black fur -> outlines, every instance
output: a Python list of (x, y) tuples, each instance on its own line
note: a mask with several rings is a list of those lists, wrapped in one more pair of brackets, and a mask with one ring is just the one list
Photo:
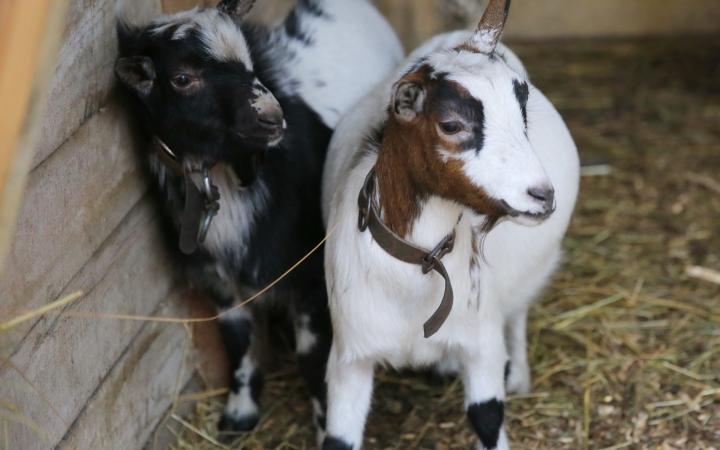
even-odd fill
[(324, 441), (323, 445), (322, 450), (353, 450), (352, 445), (348, 444), (339, 438), (332, 436), (327, 436)]
[(504, 403), (496, 399), (493, 399), (485, 402), (472, 404), (468, 409), (468, 417), (472, 425), (485, 449), (490, 450), (496, 448), (504, 418)]
[(527, 83), (516, 80), (514, 80), (513, 83), (514, 92), (521, 109), (522, 114), (525, 125), (527, 128), (527, 105), (529, 97), (529, 87)]
[(484, 106), (482, 102), (474, 98), (461, 86), (447, 79), (447, 74), (442, 72), (435, 75), (436, 86), (429, 95), (428, 104), (435, 106), (434, 114), (438, 123), (444, 119), (454, 120), (455, 115), (460, 116), (472, 132), (472, 136), (458, 146), (462, 150), (475, 150), (478, 154), (484, 146), (485, 136), (485, 129)]
[[(151, 59), (155, 74), (149, 92), (141, 92), (118, 75), (129, 92), (138, 119), (143, 125), (146, 143), (153, 135), (159, 137), (183, 160), (190, 157), (212, 164), (224, 164), (234, 169), (240, 179), (249, 184), (246, 198), (262, 185), (268, 193), (263, 204), (257, 206), (255, 221), (249, 230), (237, 229), (238, 240), (215, 254), (202, 247), (194, 254), (187, 256), (176, 253), (177, 259), (183, 262), (189, 282), (198, 286), (223, 310), (237, 303), (230, 292), (239, 292), (246, 298), (274, 281), (315, 247), (325, 237), (320, 208), (321, 173), (331, 132), (316, 113), (300, 98), (283, 91), (279, 81), (287, 85), (286, 75), (277, 72), (276, 63), (286, 49), (270, 47), (269, 30), (255, 26), (241, 25), (253, 59), (252, 71), (241, 62), (215, 60), (205, 49), (196, 30), (190, 30), (183, 39), (171, 39), (178, 26), (173, 26), (160, 33), (152, 33), (152, 25), (145, 29), (134, 29), (118, 24), (120, 58), (145, 57)], [(308, 314), (317, 343), (310, 352), (299, 357), (300, 370), (307, 381), (312, 396), (325, 405), (324, 372), (332, 336), (324, 277), (323, 250), (319, 249), (265, 295), (248, 306), (255, 309), (268, 296), (279, 299), (290, 314)], [(268, 133), (258, 128), (258, 112), (252, 107), (253, 89), (262, 90), (258, 82), (272, 93), (281, 106), (288, 127), (278, 148), (267, 148)], [(232, 376), (251, 347), (254, 327), (250, 319), (235, 319), (221, 320), (221, 332), (228, 352)], [(177, 250), (179, 218), (182, 210), (184, 188), (182, 179), (161, 168), (155, 174), (166, 215), (175, 226), (168, 229)], [(189, 72), (203, 80), (200, 95), (182, 94), (170, 84), (179, 72)], [(223, 417), (219, 428), (245, 431), (255, 426), (258, 418)], [(261, 371), (255, 370), (248, 381), (253, 400), (258, 404), (263, 382)], [(126, 65), (122, 70), (133, 79), (143, 81), (144, 72), (133, 73)], [(148, 145), (141, 150), (148, 161), (154, 159), (154, 150)], [(240, 381), (231, 376), (231, 391), (238, 392), (242, 386)], [(310, 2), (305, 2), (309, 15), (318, 13)], [(228, 207), (222, 203), (229, 200), (220, 198), (220, 208)], [(219, 265), (230, 280), (217, 271)], [(324, 423), (324, 411), (316, 420)]]

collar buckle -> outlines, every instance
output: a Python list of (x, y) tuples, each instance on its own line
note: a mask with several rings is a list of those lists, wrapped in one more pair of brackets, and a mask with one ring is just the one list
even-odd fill
[(445, 285), (443, 297), (439, 306), (430, 318), (423, 325), (424, 337), (428, 338), (437, 333), (448, 317), (452, 308), (454, 296), (449, 276), (440, 258), (453, 251), (456, 233), (454, 229), (431, 251), (414, 245), (403, 239), (390, 229), (381, 219), (372, 200), (375, 187), (375, 171), (374, 167), (368, 174), (358, 196), (359, 215), (358, 220), (358, 227), (361, 233), (368, 229), (375, 242), (387, 253), (398, 260), (411, 264), (420, 265), (424, 274), (434, 271), (444, 279)]
[(444, 238), (427, 256), (423, 258), (422, 268), (423, 274), (426, 274), (433, 270), (440, 259), (453, 250), (455, 241), (455, 230), (454, 230)]
[[(206, 163), (199, 167), (192, 166), (188, 163), (182, 164), (176, 154), (159, 138), (155, 136), (154, 141), (159, 159), (175, 176), (184, 180), (185, 186), (185, 202), (180, 222), (180, 248), (183, 253), (190, 254), (194, 253), (197, 249), (198, 244), (204, 243), (211, 226), (213, 219), (217, 214), (220, 208), (219, 202), (220, 196), (217, 186), (213, 185), (209, 167)], [(196, 174), (200, 173), (199, 182)]]

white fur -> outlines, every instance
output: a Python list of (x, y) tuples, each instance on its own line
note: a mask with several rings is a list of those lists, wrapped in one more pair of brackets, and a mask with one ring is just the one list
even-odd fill
[(316, 335), (312, 333), (309, 326), (310, 318), (308, 314), (303, 314), (298, 317), (298, 326), (296, 326), (296, 353), (300, 355), (308, 354), (314, 348), (317, 341)]
[(197, 8), (161, 17), (153, 22), (153, 32), (159, 34), (174, 26), (178, 26), (173, 35), (172, 40), (183, 39), (190, 30), (198, 30), (202, 42), (209, 54), (214, 58), (220, 61), (231, 61), (242, 62), (247, 69), (252, 71), (253, 66), (247, 44), (241, 30), (228, 15), (220, 13), (216, 8), (202, 9)]
[[(363, 150), (364, 135), (385, 116), (392, 85), (419, 57), (467, 41), (470, 33), (462, 32), (438, 36), (421, 47), (398, 70), (343, 118), (332, 140), (325, 169), (323, 189), (323, 211), (328, 229), (343, 220), (326, 244), (326, 269), (334, 337), (328, 369), (328, 433), (346, 440), (356, 449), (361, 448), (364, 422), (369, 409), (373, 368), (376, 363), (416, 367), (456, 361), (462, 370), (468, 404), (506, 397), (502, 374), (508, 357), (512, 364), (507, 389), (526, 391), (529, 387), (524, 328), (528, 306), (547, 282), (561, 255), (560, 244), (571, 216), (578, 190), (579, 166), (576, 148), (561, 117), (540, 91), (530, 86), (527, 135), (516, 125), (521, 119), (510, 80), (527, 76), (518, 58), (502, 45), (498, 47), (507, 61), (480, 64), (481, 55), (434, 53), (428, 61), (437, 68), (444, 68), (473, 95), (486, 102), (486, 144), (481, 152), (462, 156), (467, 173), (474, 182), (521, 211), (534, 212), (535, 205), (526, 196), (527, 188), (550, 180), (556, 191), (556, 211), (549, 219), (532, 229), (507, 220), (487, 235), (484, 245), (484, 260), (472, 252), (472, 238), (482, 218), (454, 202), (435, 197), (429, 199), (406, 240), (430, 250), (453, 229), (457, 232), (454, 251), (442, 258), (452, 282), (455, 300), (451, 314), (437, 334), (424, 340), (422, 326), (438, 306), (444, 287), (443, 279), (434, 273), (423, 276), (419, 267), (398, 261), (378, 247), (369, 232), (361, 233), (357, 227), (357, 195), (369, 170), (375, 164), (376, 154), (357, 155)], [(507, 437), (502, 430), (497, 449), (508, 449)], [(497, 174), (482, 173), (484, 164), (490, 165)]]
[(295, 39), (284, 41), (293, 55), (284, 63), (284, 68), (298, 84), (291, 88), (304, 99), (313, 110), (317, 111), (327, 126), (334, 128), (343, 114), (397, 66), (403, 56), (403, 50), (396, 35), (386, 20), (368, 0), (326, 0), (319, 3), (325, 14), (321, 16), (306, 14), (301, 17), (300, 28), (310, 41), (310, 45)]
[(255, 370), (256, 365), (251, 356), (251, 352), (248, 352), (243, 358), (240, 366), (233, 375), (241, 386), (237, 394), (230, 392), (228, 400), (225, 410), (226, 413), (235, 419), (241, 419), (251, 417), (256, 417), (258, 414), (258, 406), (252, 398), (250, 387), (250, 378)]
[[(247, 190), (239, 190), (239, 181), (234, 171), (229, 166), (219, 165), (211, 169), (212, 183), (218, 188), (220, 195), (220, 208), (213, 220), (205, 241), (201, 246), (216, 255), (221, 255), (228, 249), (246, 248), (244, 244), (257, 215), (264, 206), (269, 193), (260, 179)], [(237, 257), (243, 255), (232, 255)], [(239, 240), (241, 245), (237, 245)]]

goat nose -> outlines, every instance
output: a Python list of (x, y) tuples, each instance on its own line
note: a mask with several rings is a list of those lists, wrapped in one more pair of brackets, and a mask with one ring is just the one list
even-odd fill
[(282, 129), (284, 124), (283, 113), (281, 109), (277, 108), (278, 109), (272, 109), (264, 112), (259, 115), (258, 120), (259, 125), (263, 128), (273, 132), (278, 131)]
[(552, 208), (554, 201), (554, 188), (550, 186), (539, 187), (529, 188), (527, 192), (532, 197), (541, 202), (546, 209)]

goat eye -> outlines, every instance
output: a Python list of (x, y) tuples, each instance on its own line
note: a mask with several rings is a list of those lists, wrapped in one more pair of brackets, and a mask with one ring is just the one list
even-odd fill
[(182, 88), (187, 87), (191, 82), (191, 78), (187, 75), (183, 74), (177, 76), (173, 78), (172, 83), (177, 87)]
[(448, 122), (443, 122), (439, 124), (439, 125), (441, 129), (445, 134), (452, 135), (457, 133), (462, 130), (462, 124), (459, 122), (455, 121), (452, 121)]

